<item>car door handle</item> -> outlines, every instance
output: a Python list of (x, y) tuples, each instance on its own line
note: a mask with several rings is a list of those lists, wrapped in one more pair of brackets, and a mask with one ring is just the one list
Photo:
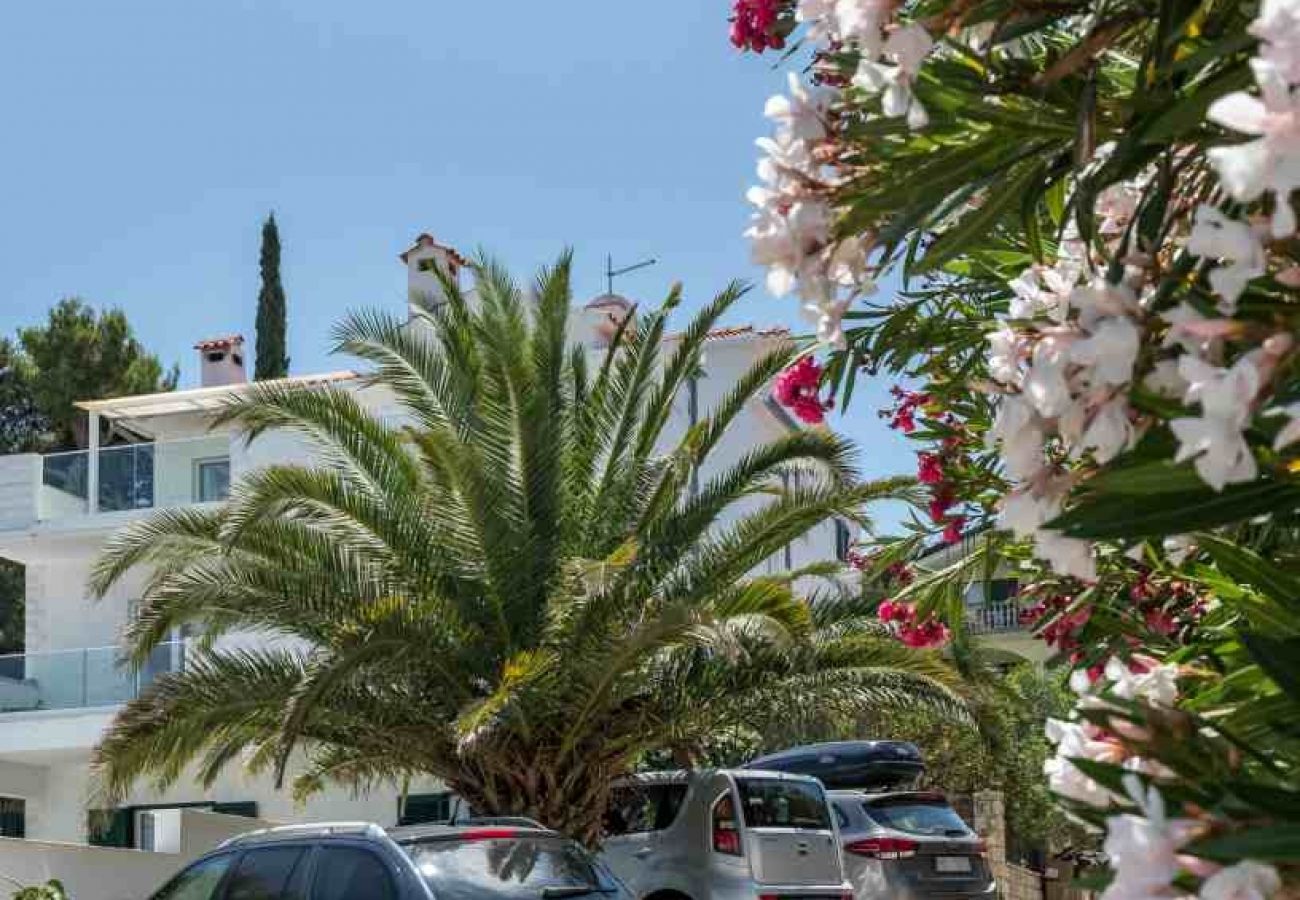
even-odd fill
[(653, 848), (647, 847), (642, 847), (634, 852), (634, 858), (643, 858), (647, 857), (653, 853)]

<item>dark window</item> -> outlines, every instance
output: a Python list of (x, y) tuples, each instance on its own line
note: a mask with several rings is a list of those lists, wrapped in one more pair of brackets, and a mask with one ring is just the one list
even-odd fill
[(988, 584), (988, 603), (1002, 603), (1014, 598), (1018, 593), (1018, 581), (1014, 579), (995, 579)]
[(665, 829), (673, 823), (687, 793), (687, 784), (631, 784), (613, 788), (604, 822), (606, 834), (612, 836), (640, 833)]
[(278, 900), (289, 882), (295, 867), (306, 852), (300, 847), (276, 847), (248, 851), (241, 858), (225, 894), (226, 900)]
[(965, 823), (944, 800), (925, 801), (921, 800), (901, 799), (895, 802), (881, 801), (864, 804), (864, 810), (870, 819), (885, 827), (920, 835), (962, 837), (971, 833)]
[(324, 846), (319, 852), (312, 883), (311, 900), (393, 900), (395, 893), (391, 877), (386, 866), (375, 854), (362, 849), (340, 846)]
[(207, 353), (207, 360), (212, 363), (217, 363), (222, 361), (225, 357), (224, 351), (212, 351)]
[(521, 837), (478, 840), (442, 840), (410, 843), (404, 846), (438, 900), (479, 900), (483, 898), (537, 898), (545, 888), (587, 889), (595, 895), (602, 895), (613, 887), (613, 882), (576, 843), (562, 838), (532, 838)]
[(849, 528), (846, 523), (839, 519), (834, 520), (835, 533), (836, 559), (841, 562), (847, 562), (852, 546), (852, 536)]
[(228, 458), (203, 460), (196, 463), (196, 502), (214, 502), (228, 499), (230, 490), (230, 462)]
[(210, 900), (213, 896), (232, 860), (232, 855), (226, 854), (201, 861), (193, 865), (174, 878), (154, 895), (150, 900)]
[(819, 785), (811, 782), (756, 778), (739, 778), (737, 782), (741, 799), (742, 814), (746, 825), (751, 828), (775, 827), (784, 828), (831, 829), (825, 794)]
[(94, 846), (121, 848), (128, 848), (132, 847), (134, 813), (131, 809), (115, 809), (113, 810), (91, 810), (88, 814), (88, 833), (89, 843)]
[(413, 794), (406, 796), (405, 800), (399, 799), (399, 811), (398, 824), (402, 826), (426, 823), (445, 823), (452, 819), (452, 795), (449, 791), (425, 794)]
[(0, 798), (0, 837), (25, 838), (25, 800), (18, 798), (5, 798)]

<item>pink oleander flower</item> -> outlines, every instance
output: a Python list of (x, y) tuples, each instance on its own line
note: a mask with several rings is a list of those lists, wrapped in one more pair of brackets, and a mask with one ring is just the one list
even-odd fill
[(947, 522), (942, 535), (944, 542), (948, 544), (953, 544), (958, 542), (962, 539), (965, 522), (965, 516), (954, 516)]
[(779, 404), (788, 408), (802, 421), (809, 424), (821, 424), (824, 420), (826, 410), (832, 408), (832, 402), (821, 400), (819, 394), (822, 369), (811, 357), (804, 357), (779, 375), (774, 383), (773, 395)]
[(751, 50), (760, 54), (767, 49), (781, 50), (785, 45), (784, 37), (776, 29), (779, 10), (778, 0), (735, 0), (731, 20), (732, 25), (730, 38), (733, 45), (739, 49)]
[(937, 484), (944, 480), (944, 475), (942, 459), (938, 455), (924, 452), (918, 454), (918, 480), (925, 484)]

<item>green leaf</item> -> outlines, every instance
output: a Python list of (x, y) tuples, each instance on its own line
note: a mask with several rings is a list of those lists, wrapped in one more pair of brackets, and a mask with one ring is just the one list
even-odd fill
[(983, 205), (969, 212), (950, 228), (940, 234), (910, 274), (918, 274), (932, 271), (958, 256), (976, 241), (987, 238), (995, 225), (1007, 212), (1023, 202), (1023, 195), (1035, 181), (1041, 179), (1043, 169), (1038, 165), (1032, 165), (985, 194)]
[(1203, 488), (1204, 484), (1190, 464), (1176, 464), (1166, 460), (1126, 466), (1103, 471), (1088, 481), (1089, 490), (1105, 494), (1137, 495), (1183, 493)]
[(1247, 830), (1199, 841), (1187, 847), (1187, 851), (1197, 856), (1218, 861), (1233, 862), (1246, 858), (1267, 862), (1300, 863), (1300, 824), (1284, 824), (1269, 826), (1252, 826)]
[(1271, 599), (1296, 614), (1300, 614), (1300, 579), (1267, 560), (1252, 550), (1238, 545), (1217, 536), (1207, 534), (1197, 536), (1198, 545), (1209, 554), (1221, 571), (1237, 581), (1249, 584)]
[(1207, 486), (1202, 489), (1149, 495), (1143, 503), (1134, 503), (1131, 495), (1113, 494), (1090, 495), (1046, 526), (1070, 537), (1090, 539), (1112, 539), (1158, 537), (1212, 528), (1243, 521), (1258, 515), (1288, 512), (1300, 506), (1300, 485), (1261, 480), (1247, 484), (1232, 485), (1217, 493)]
[(1292, 638), (1279, 640), (1252, 633), (1241, 634), (1241, 641), (1258, 664), (1292, 700), (1300, 701), (1300, 639)]

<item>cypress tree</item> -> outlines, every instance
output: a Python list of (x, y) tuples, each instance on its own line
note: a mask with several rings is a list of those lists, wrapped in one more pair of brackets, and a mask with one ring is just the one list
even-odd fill
[(259, 292), (256, 322), (256, 357), (254, 379), (259, 380), (284, 377), (288, 374), (289, 364), (286, 345), (286, 302), (280, 275), (280, 262), (281, 248), (277, 224), (273, 212), (263, 225), (260, 260), (261, 288)]

